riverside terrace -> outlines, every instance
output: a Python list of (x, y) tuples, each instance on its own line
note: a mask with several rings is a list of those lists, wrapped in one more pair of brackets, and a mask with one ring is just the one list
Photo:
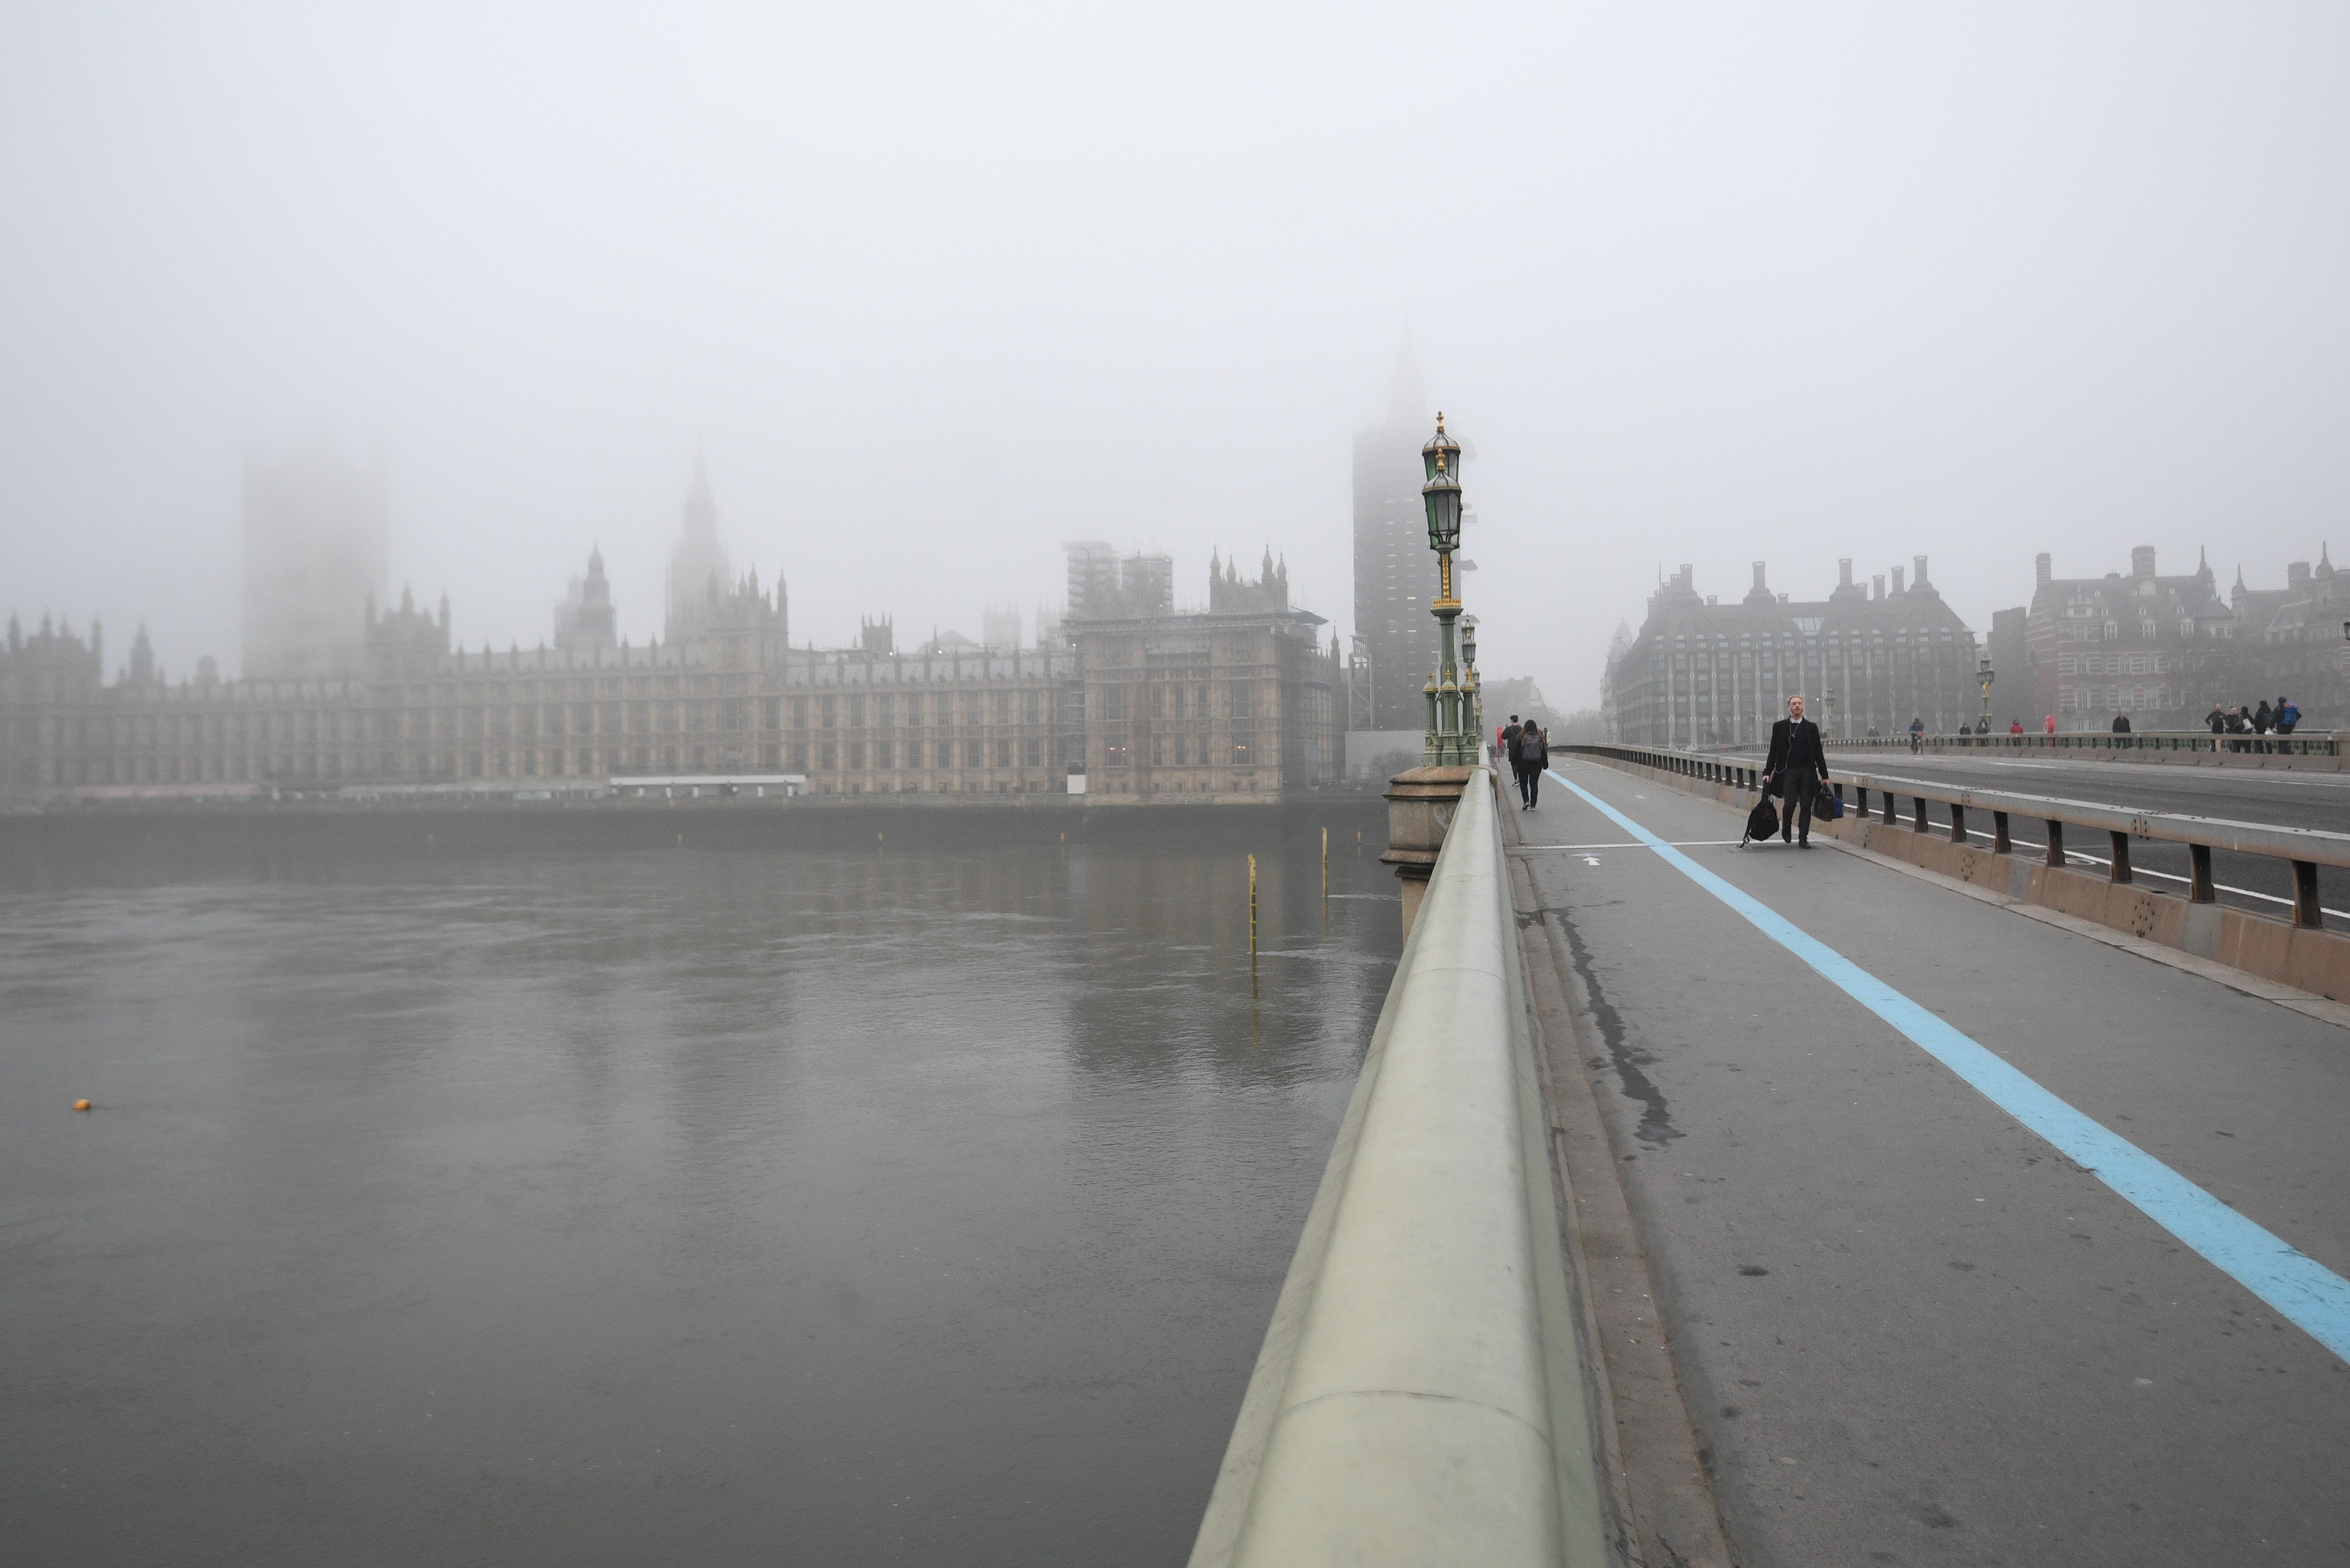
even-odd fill
[[(1442, 846), (1244, 1404), (1191, 1561), (1785, 1563), (1944, 1561), (2124, 1564), (2333, 1560), (2350, 1538), (2350, 1497), (2334, 1481), (2350, 1418), (2350, 1175), (2334, 1156), (2350, 1098), (2349, 1006), (1877, 852), (1877, 840), (1742, 847), (1738, 763), (1586, 747), (1559, 753), (1538, 812), (1493, 811), (1489, 772), (1473, 771)], [(2230, 843), (2338, 863), (2325, 835)], [(2294, 942), (2344, 943), (2334, 931), (2265, 920)], [(2074, 821), (2072, 806), (2041, 799), (2041, 820)]]

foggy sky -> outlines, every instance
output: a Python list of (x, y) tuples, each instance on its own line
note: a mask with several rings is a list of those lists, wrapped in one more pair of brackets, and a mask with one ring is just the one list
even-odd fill
[(1607, 638), (1678, 562), (1730, 600), (1763, 557), (1774, 589), (1823, 596), (1845, 555), (1863, 579), (1918, 554), (1970, 625), (2029, 597), (2035, 549), (2069, 575), (2126, 569), (2131, 545), (2281, 587), (2284, 560), (2349, 549), (2350, 12), (2339, 6), (1609, 7), (646, 7), (122, 8), (79, 3), (0, 10), (0, 609), (106, 618), (110, 670), (142, 620), (172, 674), (237, 655), (237, 506), (244, 462), (322, 435), (389, 475), (394, 579), (450, 598), (463, 643), (538, 642), (567, 580), (600, 543), (627, 636), (659, 632), (663, 565), (700, 446), (734, 562), (789, 578), (795, 641), (849, 641), (863, 612), (977, 634), (983, 600), (1059, 601), (1064, 539), (1173, 552), (1180, 601), (1201, 600), (1209, 551), (1286, 553), (1295, 603), (1351, 624), (1349, 446), (1409, 342), (1435, 407), (1474, 445), (1468, 589), (1489, 675), (1533, 673), (1562, 708), (1591, 703)]

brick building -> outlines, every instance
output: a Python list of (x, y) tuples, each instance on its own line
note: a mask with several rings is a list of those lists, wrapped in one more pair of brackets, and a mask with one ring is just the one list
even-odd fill
[(2241, 575), (2223, 598), (2207, 559), (2191, 575), (2161, 576), (2151, 545), (2132, 550), (2131, 572), (2081, 578), (2056, 578), (2049, 554), (2039, 555), (2025, 632), (2033, 684), (2063, 731), (2108, 729), (2116, 714), (2127, 715), (2136, 729), (2196, 729), (2213, 706), (2247, 706), (2291, 695), (2314, 730), (2350, 722), (2350, 649), (2342, 629), (2350, 614), (2350, 584), (2343, 583), (2324, 549), (2314, 567), (2307, 561), (2289, 563), (2282, 589), (2249, 589)]

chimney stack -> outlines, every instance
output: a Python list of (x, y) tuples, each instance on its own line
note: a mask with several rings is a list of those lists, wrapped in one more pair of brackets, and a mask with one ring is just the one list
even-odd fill
[(2156, 551), (2151, 545), (2142, 545), (2134, 548), (2131, 553), (2133, 577), (2150, 579), (2156, 576)]
[(1928, 556), (1918, 555), (1913, 557), (1914, 565), (1914, 575), (1913, 587), (1923, 587), (1928, 586)]
[(1890, 572), (1890, 597), (1901, 597), (1905, 594), (1904, 576), (1904, 569), (1899, 567), (1891, 567)]
[(2051, 554), (2043, 552), (2035, 556), (2035, 583), (2038, 587), (2047, 587), (2053, 580), (2053, 567)]
[(1765, 563), (1762, 561), (1752, 562), (1752, 587), (1757, 590), (1765, 588)]
[(1870, 597), (1874, 600), (1882, 600), (1886, 596), (1886, 577), (1882, 575), (1875, 575), (1872, 579), (1872, 590)]
[(1853, 587), (1852, 558), (1839, 558), (1839, 587), (1848, 588)]

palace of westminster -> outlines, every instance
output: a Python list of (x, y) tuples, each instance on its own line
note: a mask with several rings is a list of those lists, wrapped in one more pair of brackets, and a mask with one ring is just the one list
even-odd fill
[(786, 588), (732, 572), (720, 543), (710, 489), (698, 465), (671, 560), (663, 637), (640, 648), (621, 642), (599, 553), (557, 607), (548, 643), (501, 651), (452, 646), (449, 605), (378, 607), (367, 585), (381, 579), (385, 531), (380, 488), (316, 457), (248, 473), (244, 504), (244, 656), (243, 677), (224, 680), (207, 658), (189, 680), (161, 679), (143, 629), (117, 680), (106, 680), (99, 625), (80, 635), (47, 618), (30, 634), (12, 617), (0, 663), (0, 797), (10, 804), (323, 793), (386, 796), (486, 791), (528, 795), (719, 782), (756, 794), (1037, 794), (1243, 799), (1315, 787), (1340, 775), (1345, 699), (1338, 648), (1320, 640), (1321, 618), (1289, 607), (1287, 569), (1267, 557), (1256, 581), (1212, 563), (1205, 611), (1177, 614), (1170, 558), (1070, 545), (1067, 605), (1062, 621), (1021, 648), (1015, 615), (977, 644), (950, 634), (904, 651), (888, 618), (865, 622), (857, 647), (827, 650), (790, 646)]

